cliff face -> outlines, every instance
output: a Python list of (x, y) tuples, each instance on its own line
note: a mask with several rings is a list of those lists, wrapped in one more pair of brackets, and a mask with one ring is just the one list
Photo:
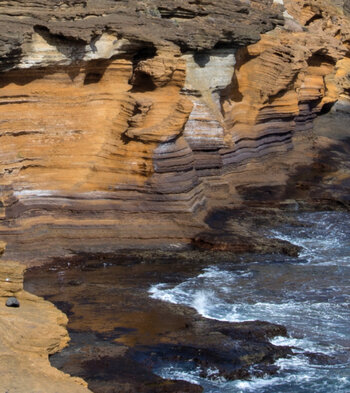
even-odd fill
[[(0, 6), (1, 35), (0, 44), (1, 66), (4, 70), (23, 64), (23, 55), (35, 52), (35, 32), (46, 32), (48, 39), (56, 43), (55, 48), (67, 47), (63, 57), (67, 64), (86, 57), (87, 52), (95, 52), (98, 47), (96, 44), (104, 33), (113, 34), (116, 47), (122, 46), (121, 38), (124, 44), (130, 43), (143, 48), (147, 46), (174, 45), (184, 50), (203, 50), (222, 45), (245, 45), (259, 39), (259, 34), (270, 30), (277, 24), (283, 23), (280, 10), (274, 7), (271, 0), (234, 1), (224, 0), (220, 2), (195, 0), (188, 1), (178, 0), (62, 0), (38, 0), (34, 1), (17, 0), (13, 1), (1, 1)], [(43, 65), (48, 59), (41, 58), (38, 65)], [(125, 51), (132, 55), (132, 50), (129, 48)], [(99, 53), (96, 58), (105, 57)], [(27, 46), (34, 48), (32, 52)], [(54, 65), (58, 62), (55, 58)]]
[(179, 246), (190, 243), (192, 238), (206, 227), (204, 219), (210, 208), (230, 204), (237, 205), (249, 196), (251, 187), (285, 186), (296, 165), (308, 165), (314, 160), (309, 134), (315, 117), (334, 103), (344, 109), (348, 106), (350, 25), (345, 15), (348, 2), (333, 5), (328, 1), (297, 0), (273, 1), (126, 1), (39, 1), (0, 1), (0, 134), (1, 138), (0, 161), (1, 206), (0, 235), (7, 243), (6, 255), (28, 260), (82, 251), (104, 252), (126, 247)]

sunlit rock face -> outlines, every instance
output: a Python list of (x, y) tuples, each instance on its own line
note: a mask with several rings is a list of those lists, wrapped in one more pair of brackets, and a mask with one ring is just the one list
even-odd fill
[[(0, 330), (1, 334), (0, 343), (0, 372), (1, 388), (5, 391), (15, 391), (21, 393), (34, 389), (47, 392), (68, 391), (74, 393), (91, 393), (83, 379), (71, 377), (52, 367), (49, 361), (49, 356), (61, 350), (67, 345), (69, 338), (66, 326), (68, 321), (67, 317), (52, 304), (23, 290), (23, 264), (11, 261), (1, 261), (0, 268)], [(10, 296), (15, 296), (20, 306), (16, 308), (5, 306), (6, 301)]]
[[(8, 242), (6, 255), (31, 260), (83, 251), (94, 252), (110, 252), (119, 248), (140, 247), (183, 247), (205, 226), (204, 217), (211, 207), (240, 203), (242, 198), (238, 191), (242, 185), (285, 184), (288, 177), (288, 152), (292, 152), (298, 138), (311, 130), (314, 117), (337, 101), (338, 108), (348, 106), (349, 62), (349, 24), (344, 14), (346, 3), (333, 6), (329, 1), (226, 1), (216, 2), (154, 1), (22, 1), (0, 2), (0, 133), (1, 139), (0, 158), (1, 216), (0, 235)], [(282, 154), (285, 163), (279, 166), (277, 157)], [(293, 165), (299, 161), (293, 156)]]

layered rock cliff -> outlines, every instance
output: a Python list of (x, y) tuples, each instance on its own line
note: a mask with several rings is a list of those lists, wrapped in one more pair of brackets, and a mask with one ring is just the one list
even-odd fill
[(31, 261), (78, 252), (106, 252), (128, 247), (180, 247), (190, 243), (197, 234), (206, 229), (205, 216), (212, 207), (238, 205), (253, 195), (255, 189), (266, 185), (278, 188), (283, 200), (290, 177), (298, 166), (310, 165), (315, 157), (315, 141), (310, 134), (315, 116), (329, 110), (334, 103), (346, 110), (349, 100), (349, 53), (350, 25), (346, 15), (349, 3), (311, 0), (215, 1), (113, 0), (93, 1), (19, 1), (0, 1), (0, 134), (1, 138), (0, 159), (1, 206), (0, 235), (8, 244), (5, 256)]

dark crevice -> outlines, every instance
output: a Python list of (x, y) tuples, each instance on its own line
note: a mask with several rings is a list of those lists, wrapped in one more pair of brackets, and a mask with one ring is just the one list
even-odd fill
[(221, 98), (222, 104), (227, 98), (227, 97), (232, 101), (237, 103), (242, 101), (243, 100), (243, 96), (239, 89), (239, 85), (236, 72), (234, 72), (231, 83), (228, 87), (223, 90), (221, 94)]
[(219, 41), (214, 45), (213, 49), (234, 49), (232, 42), (220, 41)]
[(96, 83), (100, 82), (103, 77), (106, 70), (110, 64), (110, 60), (96, 60), (89, 62), (86, 67), (84, 83), (84, 85), (87, 85)]
[(157, 52), (157, 51), (156, 47), (152, 44), (148, 45), (139, 50), (133, 57), (133, 64), (135, 68), (140, 61), (150, 59), (156, 56)]
[(309, 66), (316, 67), (320, 67), (322, 64), (327, 63), (333, 65), (337, 64), (336, 63), (335, 59), (328, 55), (324, 53), (323, 54), (321, 49), (320, 51), (315, 52), (308, 60), (307, 62)]
[(93, 83), (97, 83), (102, 79), (103, 75), (103, 73), (95, 72), (89, 72), (91, 73), (87, 73), (85, 78), (84, 81), (84, 85), (93, 84)]
[(318, 98), (318, 99), (311, 101), (308, 102), (311, 113), (313, 109), (319, 106), (319, 105), (322, 101), (322, 98)]
[(7, 51), (4, 55), (3, 53), (0, 63), (0, 79), (1, 77), (1, 73), (10, 70), (16, 66), (20, 61), (23, 53), (19, 43), (16, 43), (16, 47)]
[(124, 145), (126, 145), (132, 141), (132, 137), (131, 139), (130, 137), (126, 135), (126, 131), (122, 133), (121, 134), (120, 139), (121, 139)]
[(132, 79), (132, 83), (133, 87), (132, 86), (131, 92), (143, 92), (152, 91), (156, 89), (156, 87), (150, 75), (142, 71), (135, 71), (135, 72)]
[(309, 26), (309, 25), (317, 20), (319, 20), (323, 18), (322, 15), (318, 14), (315, 14), (313, 17), (308, 20), (305, 24), (305, 26)]
[(139, 63), (148, 59), (151, 59), (155, 57), (157, 53), (156, 47), (152, 44), (139, 50), (134, 56), (132, 60), (133, 62), (133, 74), (129, 82), (132, 86), (131, 92), (140, 92), (153, 91), (156, 87), (153, 81), (151, 76), (143, 71), (138, 69)]
[(86, 47), (84, 46), (88, 43), (85, 40), (72, 36), (60, 34), (55, 34), (50, 32), (50, 30), (47, 26), (38, 24), (33, 26), (33, 31), (42, 36), (47, 42), (54, 45), (56, 41), (58, 41), (62, 43), (72, 44), (73, 43), (79, 45)]
[(319, 114), (322, 115), (326, 114), (330, 112), (335, 103), (333, 102), (328, 103), (324, 104)]

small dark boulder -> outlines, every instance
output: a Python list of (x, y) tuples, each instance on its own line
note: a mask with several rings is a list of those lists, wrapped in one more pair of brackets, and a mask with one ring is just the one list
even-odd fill
[(12, 307), (16, 308), (20, 307), (20, 304), (17, 298), (15, 297), (9, 297), (6, 302), (6, 306), (8, 307)]
[(310, 364), (315, 365), (334, 365), (342, 363), (345, 359), (338, 359), (334, 356), (329, 355), (321, 353), (305, 352), (304, 355), (308, 357)]

